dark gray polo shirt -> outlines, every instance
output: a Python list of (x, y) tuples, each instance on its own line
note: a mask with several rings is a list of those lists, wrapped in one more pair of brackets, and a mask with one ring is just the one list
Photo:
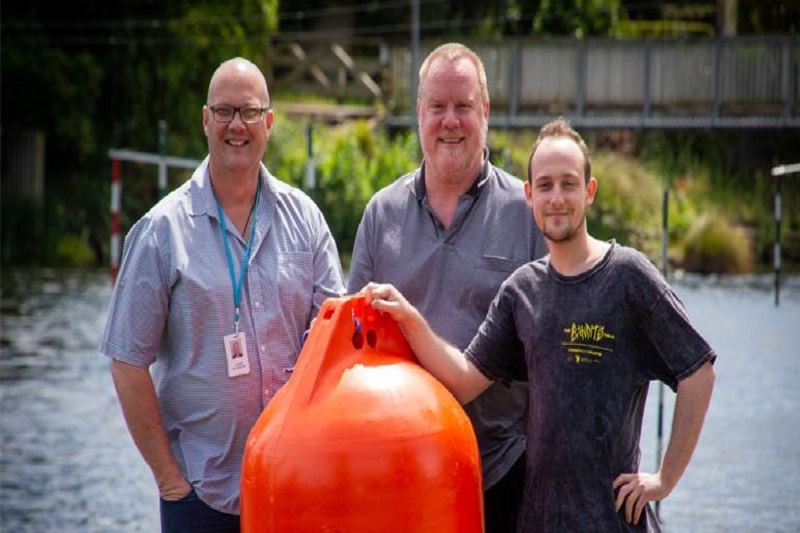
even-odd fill
[[(424, 166), (400, 178), (374, 195), (367, 206), (358, 229), (348, 281), (348, 293), (355, 293), (370, 281), (394, 284), (425, 317), (436, 332), (463, 351), (473, 338), (502, 282), (520, 266), (544, 255), (547, 249), (525, 200), (522, 182), (487, 161), (470, 190), (459, 198), (457, 210), (447, 230), (434, 215), (426, 197)], [(465, 407), (475, 429), (481, 454), (484, 491), (500, 480), (525, 450), (525, 422), (527, 414), (527, 395), (524, 383), (512, 383), (510, 387), (497, 383)]]

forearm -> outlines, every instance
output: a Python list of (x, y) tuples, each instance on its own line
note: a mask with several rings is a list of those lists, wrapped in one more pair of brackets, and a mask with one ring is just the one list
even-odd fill
[(624, 506), (627, 522), (637, 523), (647, 502), (666, 498), (677, 484), (684, 472), (695, 449), (709, 404), (714, 380), (714, 371), (711, 363), (705, 363), (702, 367), (679, 384), (670, 439), (658, 474), (648, 474), (639, 472), (621, 473), (613, 482), (613, 489), (618, 491), (615, 504), (618, 511)]
[(679, 384), (670, 437), (660, 469), (660, 475), (662, 480), (669, 493), (676, 486), (686, 469), (696, 447), (710, 401), (715, 375), (712, 363), (707, 363)]
[[(436, 334), (415, 308), (413, 319), (400, 324), (400, 327), (422, 366), (442, 383), (463, 404), (468, 403), (488, 386), (489, 382), (467, 360), (462, 352)], [(485, 380), (485, 384), (481, 387), (480, 379)]]
[(161, 495), (168, 497), (176, 492), (183, 492), (187, 483), (171, 450), (160, 412), (152, 379), (147, 369), (115, 360), (112, 363), (112, 375), (126, 423), (136, 446), (153, 473)]

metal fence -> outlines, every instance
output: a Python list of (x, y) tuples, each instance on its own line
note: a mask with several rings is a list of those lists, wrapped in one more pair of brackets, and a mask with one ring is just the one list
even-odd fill
[[(540, 125), (557, 114), (567, 116), (576, 127), (707, 128), (800, 128), (800, 37), (794, 36), (717, 38), (617, 40), (613, 39), (506, 40), (499, 42), (466, 42), (484, 61), (492, 103), (491, 125), (506, 127), (528, 127)], [(395, 46), (390, 49), (387, 101), (392, 112), (389, 123), (403, 126), (411, 124), (411, 54), (407, 46)], [(418, 63), (439, 43), (421, 43)]]

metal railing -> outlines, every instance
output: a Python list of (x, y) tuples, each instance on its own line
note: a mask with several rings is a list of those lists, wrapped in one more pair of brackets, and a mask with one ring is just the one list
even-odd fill
[[(464, 42), (482, 57), (486, 69), (492, 103), (491, 125), (498, 127), (537, 127), (556, 115), (566, 115), (577, 128), (800, 128), (800, 36), (771, 36), (769, 37), (620, 39), (567, 39), (505, 40), (501, 42)], [(390, 49), (389, 74), (385, 91), (391, 114), (388, 121), (391, 126), (411, 125), (411, 55), (407, 46), (395, 46)], [(420, 59), (436, 46), (438, 42), (421, 44)]]

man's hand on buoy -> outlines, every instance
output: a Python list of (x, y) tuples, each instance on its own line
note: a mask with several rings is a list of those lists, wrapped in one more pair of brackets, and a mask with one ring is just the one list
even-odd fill
[(393, 285), (389, 284), (381, 284), (371, 282), (362, 289), (367, 305), (371, 305), (376, 310), (387, 313), (400, 325), (406, 326), (415, 321), (421, 321), (421, 316), (417, 311)]

